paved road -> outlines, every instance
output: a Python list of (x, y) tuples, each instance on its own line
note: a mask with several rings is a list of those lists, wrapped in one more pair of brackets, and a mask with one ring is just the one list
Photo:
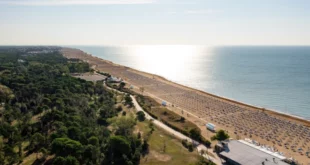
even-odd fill
[(167, 126), (163, 123), (157, 120), (152, 117), (141, 108), (141, 107), (137, 102), (135, 98), (136, 97), (130, 96), (132, 98), (133, 102), (134, 105), (137, 111), (142, 111), (144, 112), (146, 117), (148, 120), (152, 120), (155, 125), (164, 129), (168, 132), (172, 134), (178, 138), (181, 139), (185, 140), (183, 139), (185, 139), (190, 142), (192, 142), (197, 145), (200, 143), (182, 134)]
[[(130, 97), (132, 98), (134, 106), (137, 111), (141, 111), (145, 113), (145, 115), (146, 119), (151, 120), (157, 126), (165, 130), (170, 133), (174, 136), (180, 139), (185, 140), (185, 139), (190, 142), (197, 145), (197, 149), (200, 154), (200, 152), (201, 150), (208, 151), (208, 148), (205, 146), (194, 140), (189, 137), (186, 136), (181, 133), (176, 131), (173, 129), (169, 127), (163, 123), (155, 119), (143, 110), (141, 106), (139, 105), (134, 96), (131, 95)], [(202, 156), (209, 160), (210, 160), (215, 163), (219, 165), (221, 165), (222, 164), (220, 160), (221, 159), (217, 159), (207, 154), (202, 155)]]
[[(196, 147), (199, 153), (200, 153), (201, 150), (208, 151), (208, 148), (205, 146), (185, 135), (169, 127), (163, 123), (154, 118), (144, 111), (140, 105), (139, 105), (134, 96), (130, 95), (130, 96), (132, 99), (132, 101), (136, 110), (136, 111), (140, 111), (144, 112), (146, 119), (150, 120), (157, 126), (165, 130), (170, 133), (177, 138), (182, 139), (180, 140), (185, 140), (185, 139), (190, 142), (197, 145), (197, 147)], [(209, 160), (210, 160), (218, 165), (223, 165), (219, 157), (215, 158), (207, 154), (202, 155), (202, 156)], [(105, 85), (108, 89), (109, 89), (119, 93), (124, 94), (124, 92), (119, 91), (115, 89), (109, 87)]]

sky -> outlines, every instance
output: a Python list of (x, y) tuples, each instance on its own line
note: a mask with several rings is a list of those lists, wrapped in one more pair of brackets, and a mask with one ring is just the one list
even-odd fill
[(0, 45), (310, 45), (310, 0), (0, 0)]

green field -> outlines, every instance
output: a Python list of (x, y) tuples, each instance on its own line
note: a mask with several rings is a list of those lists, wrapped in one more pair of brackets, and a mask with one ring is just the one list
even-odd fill
[[(196, 150), (192, 151), (194, 152), (189, 152), (187, 149), (182, 146), (181, 141), (173, 137), (166, 132), (159, 128), (155, 127), (155, 129), (153, 133), (149, 136), (148, 142), (150, 146), (150, 150), (148, 154), (141, 158), (140, 164), (143, 165), (160, 165), (164, 164), (175, 165), (183, 165), (194, 164), (197, 162), (198, 158), (198, 154)], [(137, 125), (138, 129), (143, 133), (143, 138), (145, 133), (149, 131), (149, 122), (145, 121), (146, 122), (139, 122)], [(166, 145), (165, 150), (164, 152), (164, 146)]]

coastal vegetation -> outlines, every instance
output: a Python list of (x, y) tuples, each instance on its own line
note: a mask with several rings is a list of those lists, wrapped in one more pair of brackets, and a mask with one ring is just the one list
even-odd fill
[[(202, 136), (199, 128), (193, 123), (185, 119), (184, 117), (177, 114), (160, 105), (157, 101), (152, 98), (138, 93), (128, 88), (125, 88), (125, 84), (121, 85), (121, 83), (107, 83), (108, 86), (115, 89), (119, 90), (125, 93), (127, 93), (125, 97), (125, 103), (126, 102), (131, 101), (129, 96), (128, 94), (134, 95), (136, 97), (137, 101), (142, 108), (146, 112), (155, 119), (157, 119), (173, 129), (200, 142), (208, 147), (210, 147), (211, 143), (210, 141), (206, 139)], [(126, 101), (127, 97), (128, 101)], [(122, 86), (122, 88), (119, 87)]]
[[(143, 164), (160, 164), (165, 163), (172, 164), (196, 164), (200, 162), (197, 152), (189, 152), (182, 146), (181, 141), (170, 135), (166, 132), (155, 127), (152, 122), (145, 120), (144, 112), (132, 113), (132, 99), (127, 95), (123, 96), (105, 88), (102, 81), (90, 82), (69, 76), (73, 73), (82, 73), (91, 71), (89, 64), (76, 59), (66, 59), (56, 50), (45, 53), (27, 54), (27, 49), (13, 49), (7, 50), (3, 48), (0, 52), (0, 129), (0, 164), (53, 164), (57, 165), (102, 164), (122, 164), (126, 165)], [(122, 84), (121, 90), (129, 90)], [(180, 121), (186, 123), (187, 121), (180, 118)]]
[(147, 96), (137, 95), (137, 98), (136, 96), (138, 102), (145, 111), (153, 117), (153, 118), (158, 119), (168, 126), (174, 129), (175, 130), (180, 132), (192, 138), (193, 139), (198, 141), (204, 144), (208, 147), (211, 145), (210, 141), (206, 139), (202, 136), (201, 135), (200, 129), (194, 124), (183, 117), (171, 111), (164, 107), (163, 107), (153, 99)]
[(222, 141), (230, 138), (230, 137), (224, 130), (220, 130), (215, 133), (217, 134), (213, 136), (212, 135), (211, 140), (215, 140)]
[(111, 77), (111, 75), (110, 74), (98, 71), (95, 72), (97, 73), (107, 77)]
[(160, 128), (155, 126), (152, 121), (146, 120), (139, 120), (139, 115), (144, 116), (142, 111), (136, 112), (131, 108), (129, 106), (122, 103), (122, 99), (119, 97), (118, 101), (117, 101), (120, 106), (122, 110), (120, 111), (118, 116), (113, 118), (123, 118), (121, 114), (126, 111), (126, 116), (136, 116), (138, 121), (134, 127), (134, 131), (138, 139), (143, 139), (142, 150), (140, 162), (141, 165), (159, 165), (163, 164), (176, 165), (182, 164), (191, 165), (195, 165), (203, 162), (207, 165), (207, 163), (211, 163), (204, 159), (201, 160), (199, 154), (195, 149), (193, 152), (189, 152), (187, 148), (183, 147), (180, 140), (173, 136), (168, 132)]
[(214, 165), (209, 162), (203, 158), (201, 159), (197, 152), (198, 151), (189, 152), (187, 148), (183, 147), (179, 139), (177, 139), (173, 136), (165, 131), (153, 126), (149, 121), (145, 120), (145, 121), (137, 123), (137, 128), (141, 133), (143, 139), (148, 139), (149, 149), (149, 154), (142, 156), (140, 163), (142, 165), (163, 165), (161, 164), (178, 165), (182, 164), (189, 165), (201, 165), (201, 162), (206, 163), (202, 165)]
[(114, 83), (106, 82), (106, 85), (111, 88), (113, 88), (120, 91), (125, 93), (128, 94), (136, 96), (140, 95), (140, 94), (124, 86), (126, 86), (126, 83), (122, 82), (125, 84), (118, 83)]
[(145, 120), (145, 116), (144, 112), (140, 111), (136, 113), (137, 115), (138, 120), (140, 121), (144, 121)]
[(90, 71), (89, 64), (78, 60), (66, 60), (57, 50), (46, 53), (27, 54), (27, 48), (21, 50), (13, 49), (1, 49), (0, 56), (0, 114), (1, 118), (0, 135), (0, 164), (70, 164), (122, 164), (126, 165), (139, 164), (141, 154), (145, 148), (143, 146), (146, 141), (139, 139), (132, 129), (136, 124), (135, 118), (126, 116), (118, 120), (113, 118), (119, 113), (115, 105), (115, 95), (104, 87), (102, 82), (95, 83), (76, 78), (70, 76), (70, 73), (81, 73)]

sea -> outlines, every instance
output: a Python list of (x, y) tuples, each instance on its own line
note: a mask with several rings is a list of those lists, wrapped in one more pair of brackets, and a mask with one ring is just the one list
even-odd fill
[(169, 80), (207, 92), (220, 96), (228, 98), (248, 104), (300, 117), (310, 121), (310, 46), (212, 46), (176, 45), (144, 45), (141, 46), (72, 46), (98, 57), (119, 64), (162, 76)]

